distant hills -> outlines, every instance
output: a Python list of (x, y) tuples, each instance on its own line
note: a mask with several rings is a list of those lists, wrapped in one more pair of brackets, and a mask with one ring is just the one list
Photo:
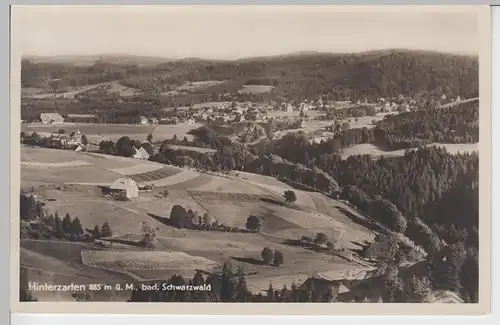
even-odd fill
[(45, 56), (41, 56), (31, 55), (23, 56), (23, 60), (27, 60), (34, 64), (41, 63), (60, 64), (78, 66), (86, 67), (87, 66), (91, 66), (98, 62), (105, 62), (115, 64), (134, 65), (147, 66), (172, 61), (172, 59), (162, 57), (150, 56), (127, 55), (119, 54), (114, 55), (112, 54), (108, 54), (104, 55), (67, 55)]
[(124, 85), (146, 91), (158, 88), (167, 88), (171, 85), (182, 84), (187, 81), (226, 80), (225, 89), (219, 88), (216, 92), (232, 91), (239, 86), (246, 84), (271, 85), (275, 87), (272, 95), (295, 99), (316, 98), (321, 95), (337, 98), (387, 97), (401, 94), (412, 95), (419, 93), (438, 93), (453, 96), (476, 97), (478, 93), (478, 57), (423, 51), (416, 51), (395, 49), (357, 53), (339, 54), (315, 52), (301, 52), (284, 55), (234, 60), (214, 60), (195, 58), (176, 60), (166, 58), (125, 55), (37, 57), (24, 57), (22, 67), (22, 83), (24, 87), (38, 87), (49, 79), (59, 79), (60, 87), (68, 85), (83, 85), (120, 80)]

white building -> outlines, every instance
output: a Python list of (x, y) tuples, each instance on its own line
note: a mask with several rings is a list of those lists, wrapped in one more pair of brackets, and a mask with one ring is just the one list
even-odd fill
[(40, 115), (40, 119), (43, 124), (62, 124), (64, 123), (64, 119), (63, 118), (60, 114), (56, 113), (41, 113)]
[(149, 159), (150, 156), (144, 148), (142, 147), (139, 149), (138, 149), (134, 147), (135, 151), (135, 155), (134, 153), (133, 158), (138, 159), (146, 160)]
[(136, 182), (129, 178), (117, 178), (111, 185), (109, 189), (118, 194), (118, 196), (130, 199), (138, 196), (139, 194), (139, 189)]

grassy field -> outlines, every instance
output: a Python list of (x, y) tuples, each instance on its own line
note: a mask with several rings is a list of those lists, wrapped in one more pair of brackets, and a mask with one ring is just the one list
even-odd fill
[(109, 84), (111, 87), (110, 92), (118, 92), (120, 95), (120, 97), (130, 97), (136, 95), (140, 93), (139, 90), (122, 85), (118, 82), (114, 81), (116, 82), (110, 82)]
[(242, 89), (239, 91), (242, 93), (266, 93), (271, 92), (274, 88), (274, 86), (262, 85), (244, 85)]
[(81, 251), (82, 263), (95, 267), (102, 267), (108, 269), (120, 269), (124, 270), (133, 269), (147, 269), (151, 270), (162, 269), (188, 269), (194, 271), (197, 269), (211, 270), (218, 264), (205, 258), (197, 256), (192, 256), (182, 252), (174, 252), (152, 251), (147, 252), (141, 251), (135, 251), (103, 250), (99, 251), (87, 250)]
[(194, 147), (188, 146), (172, 145), (168, 145), (168, 147), (175, 150), (179, 150), (192, 151), (202, 153), (212, 153), (217, 151), (214, 149), (208, 148)]
[[(387, 151), (380, 148), (372, 144), (360, 144), (352, 147), (346, 148), (342, 150), (342, 157), (346, 160), (349, 156), (356, 155), (361, 155), (368, 154), (374, 157), (374, 158), (382, 156), (391, 157), (399, 157), (404, 156), (405, 150), (403, 149), (399, 150)], [(428, 146), (433, 146), (442, 147), (446, 149), (450, 154), (466, 153), (479, 152), (479, 143), (454, 144), (438, 143), (433, 143)]]
[[(66, 150), (39, 148), (22, 147), (21, 152), (21, 169), (22, 179), (28, 181), (45, 181), (51, 183), (59, 183), (63, 184), (69, 181), (73, 183), (110, 183), (122, 176), (128, 176), (140, 183), (155, 184), (162, 181), (177, 182), (175, 179), (181, 180), (186, 177), (186, 174), (191, 177), (191, 173), (180, 168), (152, 162), (121, 157), (93, 153), (77, 152)], [(40, 169), (50, 169), (55, 170), (45, 173), (39, 173)], [(170, 181), (169, 177), (177, 177)], [(195, 173), (192, 177), (199, 175)]]

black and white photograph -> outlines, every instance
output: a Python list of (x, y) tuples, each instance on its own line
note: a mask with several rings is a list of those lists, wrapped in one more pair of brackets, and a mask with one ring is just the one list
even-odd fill
[(63, 6), (12, 6), (12, 86), (19, 101), (11, 106), (12, 152), (17, 152), (11, 198), (15, 215), (11, 215), (17, 274), (16, 300), (27, 308), (40, 302), (119, 303), (124, 312), (153, 303), (279, 303), (314, 303), (325, 306), (378, 306), (389, 304), (465, 304), (456, 313), (489, 300), (489, 267), (490, 209), (479, 209), (489, 199), (489, 172), (479, 158), (489, 160), (488, 133), (483, 133), (483, 109), (489, 110), (489, 80), (480, 78), (485, 47), (480, 25), (489, 22), (489, 7), (390, 7), (240, 6)]

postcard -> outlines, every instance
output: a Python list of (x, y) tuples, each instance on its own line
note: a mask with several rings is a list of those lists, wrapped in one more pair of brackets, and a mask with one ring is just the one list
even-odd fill
[(491, 191), (491, 23), (489, 6), (11, 6), (11, 224), (12, 312), (29, 313), (238, 314), (323, 315), (382, 315), (486, 314), (490, 311)]

